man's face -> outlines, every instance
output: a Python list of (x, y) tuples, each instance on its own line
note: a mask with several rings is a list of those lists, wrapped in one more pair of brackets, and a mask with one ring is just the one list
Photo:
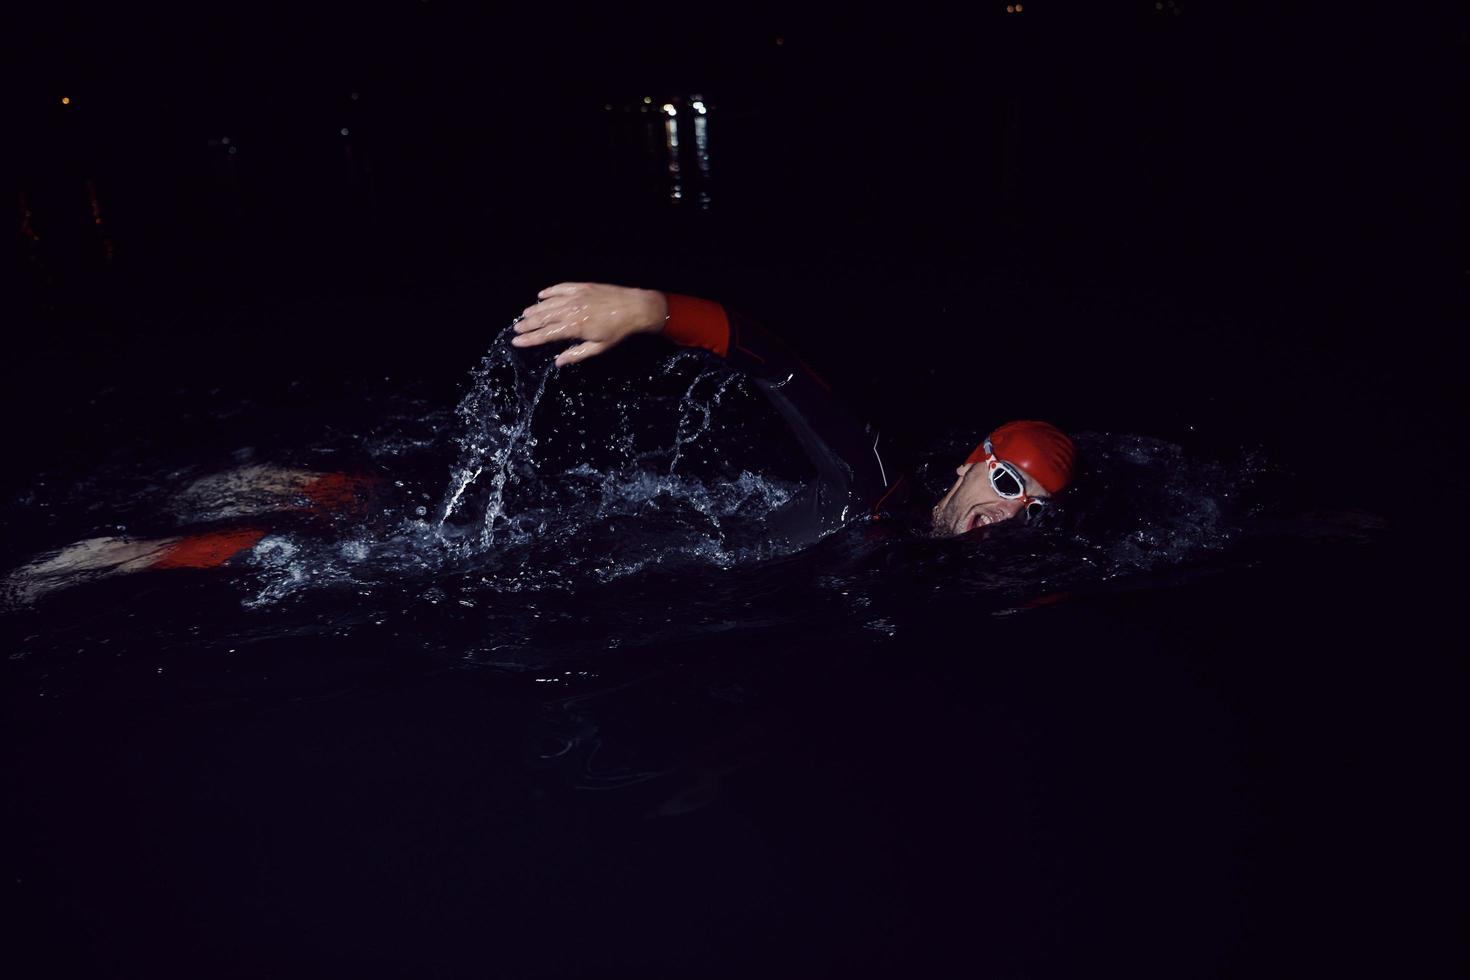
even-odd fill
[(936, 534), (944, 536), (960, 535), (979, 527), (997, 523), (1014, 517), (1024, 509), (1027, 499), (1047, 499), (1049, 494), (1025, 472), (1025, 497), (1003, 498), (995, 490), (989, 478), (987, 460), (960, 465), (956, 471), (958, 479), (932, 510), (933, 527)]

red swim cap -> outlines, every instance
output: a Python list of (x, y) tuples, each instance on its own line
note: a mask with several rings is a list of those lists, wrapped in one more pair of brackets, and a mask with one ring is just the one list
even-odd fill
[(1051, 494), (1060, 493), (1072, 480), (1075, 449), (1072, 440), (1051, 424), (1034, 420), (1011, 421), (995, 429), (967, 458), (966, 463), (980, 462), (990, 455), (1017, 465)]

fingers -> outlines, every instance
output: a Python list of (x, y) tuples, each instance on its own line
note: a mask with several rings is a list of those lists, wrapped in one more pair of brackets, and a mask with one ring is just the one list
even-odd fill
[(534, 346), (558, 339), (573, 339), (580, 336), (575, 330), (576, 322), (571, 315), (570, 304), (565, 300), (552, 300), (526, 308), (512, 328), (516, 335), (511, 340), (512, 345), (521, 347)]
[(558, 367), (578, 362), (601, 353), (621, 339), (615, 329), (609, 336), (609, 327), (618, 323), (621, 310), (596, 301), (608, 287), (576, 282), (562, 282), (538, 291), (538, 302), (526, 308), (513, 326), (512, 346), (531, 347), (555, 341), (581, 340), (585, 342), (561, 352), (555, 360)]
[(517, 347), (523, 347), (527, 345), (544, 344), (555, 339), (572, 339), (576, 336), (575, 332), (567, 337), (567, 332), (573, 326), (560, 320), (526, 320), (519, 321), (513, 329), (517, 333), (509, 340)]
[(589, 341), (572, 347), (561, 353), (555, 358), (555, 364), (558, 368), (585, 360), (605, 351), (610, 345), (606, 343), (594, 341)]
[(589, 284), (579, 282), (563, 282), (542, 289), (537, 293), (538, 298), (543, 300), (553, 297), (572, 295)]
[(552, 299), (525, 308), (514, 326), (517, 332), (525, 332), (545, 326), (564, 315), (571, 305), (566, 299)]
[(572, 331), (572, 325), (559, 323), (518, 334), (510, 339), (511, 345), (518, 347), (525, 347), (536, 346), (559, 340), (577, 339), (576, 333)]
[[(540, 344), (548, 344), (552, 341), (584, 341), (591, 338), (584, 329), (587, 325), (576, 320), (555, 319), (538, 322), (524, 320), (516, 325), (516, 335), (509, 339), (513, 347), (536, 347)], [(526, 323), (526, 328), (522, 330), (522, 323)]]

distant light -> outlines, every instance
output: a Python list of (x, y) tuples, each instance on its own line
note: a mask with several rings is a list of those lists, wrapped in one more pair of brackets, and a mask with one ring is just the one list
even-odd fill
[(339, 132), (344, 137), (349, 135), (349, 129), (346, 127), (342, 127)]
[(784, 45), (784, 37), (779, 37), (779, 36), (774, 39), (774, 43), (778, 46)]
[(231, 139), (227, 136), (221, 138), (221, 143), (227, 146), (231, 144)]
[(1012, 5), (1008, 5), (1006, 8), (1006, 12), (1009, 14), (1015, 12), (1015, 7)]
[(69, 97), (62, 96), (61, 103), (64, 105), (69, 105), (71, 101)]
[(1015, 11), (1019, 13), (1023, 11), (1023, 5), (1019, 4), (1015, 4)]
[(652, 102), (651, 96), (645, 96), (642, 101), (646, 105), (650, 105)]
[(607, 111), (612, 111), (613, 107), (611, 104), (605, 104), (603, 108)]
[(358, 101), (360, 98), (360, 93), (356, 91), (350, 92), (349, 98), (353, 101)]
[(692, 102), (692, 106), (697, 113), (702, 115), (706, 113), (706, 107), (702, 101), (696, 100)]
[(672, 117), (677, 115), (677, 109), (670, 103), (665, 103), (662, 107), (662, 111)]
[(235, 155), (239, 149), (234, 146), (230, 146), (228, 152), (231, 155)]

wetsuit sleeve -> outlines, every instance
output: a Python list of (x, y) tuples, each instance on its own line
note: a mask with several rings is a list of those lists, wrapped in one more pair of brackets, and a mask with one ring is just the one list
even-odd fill
[(728, 356), (731, 328), (730, 317), (723, 306), (712, 301), (675, 294), (665, 294), (668, 310), (668, 316), (664, 326), (664, 335), (671, 341), (681, 346), (704, 348), (723, 358)]
[(755, 322), (709, 300), (666, 293), (670, 313), (663, 334), (678, 345), (707, 349), (721, 357), (732, 367), (751, 377), (780, 415), (819, 473), (819, 499), (810, 502), (823, 533), (850, 518), (874, 511), (893, 487), (884, 457), (881, 432), (855, 415), (833, 393), (831, 387), (778, 337)]
[(265, 530), (253, 528), (242, 528), (228, 531), (203, 533), (184, 537), (169, 545), (149, 567), (159, 570), (185, 568), (201, 569), (218, 567), (258, 543), (266, 534)]

